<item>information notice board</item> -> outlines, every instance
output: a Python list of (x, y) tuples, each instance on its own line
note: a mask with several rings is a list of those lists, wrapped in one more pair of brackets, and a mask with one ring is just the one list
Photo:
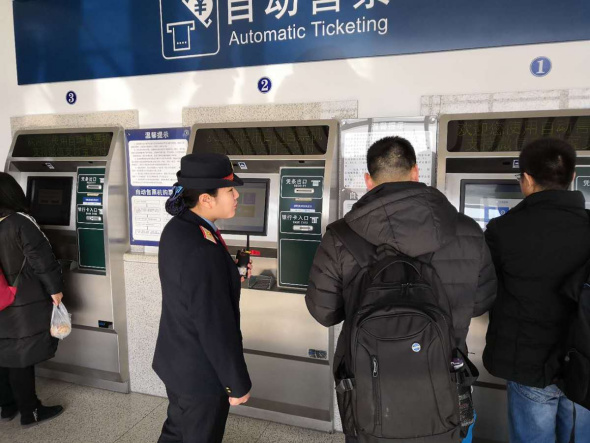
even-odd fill
[(429, 185), (434, 183), (436, 168), (436, 150), (438, 121), (436, 117), (428, 116), (426, 117), (351, 119), (343, 120), (340, 127), (340, 137), (339, 164), (340, 172), (339, 217), (343, 217), (366, 192), (364, 175), (367, 171), (367, 165), (366, 158), (368, 150), (373, 143), (385, 137), (399, 136), (408, 140), (415, 149), (420, 175), (420, 181)]
[(190, 128), (167, 128), (165, 129), (142, 129), (126, 131), (126, 142), (130, 223), (130, 245), (158, 246), (162, 230), (171, 217), (165, 210), (165, 202), (172, 194), (172, 188), (177, 179), (176, 174), (180, 167), (180, 160), (187, 152)]

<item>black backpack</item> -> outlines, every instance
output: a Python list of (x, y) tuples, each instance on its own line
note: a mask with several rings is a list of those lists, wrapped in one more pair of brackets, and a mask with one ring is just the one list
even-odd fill
[(570, 299), (573, 305), (572, 314), (569, 320), (569, 328), (567, 337), (561, 349), (562, 366), (557, 385), (570, 400), (590, 410), (590, 260), (581, 269), (568, 279), (563, 289), (564, 295)]
[(387, 246), (376, 248), (353, 231), (343, 219), (327, 227), (341, 240), (360, 266), (360, 270), (345, 290), (345, 309), (346, 317), (335, 355), (334, 370), (337, 397), (344, 433), (370, 443), (412, 440), (414, 442), (457, 442), (467, 434), (460, 412), (471, 414), (471, 424), (473, 411), (460, 411), (459, 396), (463, 395), (471, 402), (470, 387), (477, 377), (477, 370), (455, 346), (451, 307), (443, 286), (430, 262), (433, 254), (426, 263), (406, 256)]

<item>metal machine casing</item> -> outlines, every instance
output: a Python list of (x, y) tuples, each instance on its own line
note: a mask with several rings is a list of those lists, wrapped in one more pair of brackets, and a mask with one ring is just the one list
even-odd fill
[[(304, 298), (306, 285), (281, 285), (280, 266), (281, 254), (280, 249), (281, 233), (280, 212), (282, 172), (295, 170), (306, 174), (310, 171), (324, 170), (322, 198), (321, 235), (325, 232), (326, 226), (337, 218), (337, 165), (336, 144), (339, 123), (333, 120), (208, 124), (192, 126), (189, 153), (199, 150), (219, 152), (228, 155), (234, 166), (235, 173), (244, 178), (269, 179), (270, 185), (267, 234), (263, 236), (252, 236), (250, 248), (260, 250), (261, 256), (253, 257), (254, 273), (272, 274), (280, 284), (271, 290), (249, 289), (247, 283), (242, 284), (241, 323), (246, 360), (253, 383), (252, 398), (247, 405), (236, 408), (236, 413), (326, 431), (333, 431), (333, 384), (330, 366), (334, 346), (333, 329), (324, 327), (316, 322), (308, 312)], [(237, 145), (255, 143), (254, 139), (241, 138), (235, 132), (241, 129), (260, 129), (260, 143), (275, 143), (275, 135), (264, 136), (264, 131), (272, 131), (288, 145), (284, 132), (291, 128), (303, 128), (313, 126), (328, 127), (326, 152), (309, 155), (292, 154), (272, 155), (273, 146), (265, 146), (269, 153), (262, 155), (253, 153), (237, 155), (233, 150)], [(237, 140), (229, 141), (206, 147), (197, 143), (199, 130), (219, 130), (220, 138), (225, 133)], [(233, 255), (247, 244), (245, 235), (223, 235)], [(297, 266), (296, 262), (281, 265)]]
[[(543, 111), (441, 115), (439, 125), (439, 141), (437, 175), (437, 187), (459, 211), (466, 212), (467, 205), (465, 191), (467, 185), (507, 185), (515, 188), (519, 185), (514, 175), (520, 173), (518, 162), (520, 150), (509, 148), (513, 146), (520, 147), (532, 138), (541, 138), (550, 136), (567, 139), (569, 125), (570, 142), (578, 128), (581, 118), (590, 116), (590, 110)], [(488, 439), (492, 441), (507, 441), (508, 433), (506, 394), (506, 381), (495, 377), (488, 373), (483, 365), (482, 358), (488, 324), (488, 314), (472, 319), (467, 340), (470, 358), (480, 370), (480, 376), (474, 391), (474, 400), (477, 413), (477, 424), (474, 431), (476, 437)], [(451, 152), (448, 147), (449, 133), (449, 122), (463, 121), (479, 129), (475, 131), (466, 128), (458, 135), (473, 138), (474, 147), (482, 147), (484, 136), (482, 124), (493, 122), (496, 126), (500, 121), (503, 126), (490, 127), (494, 136), (490, 146), (497, 149), (484, 152), (475, 149), (470, 152)], [(577, 152), (579, 165), (590, 164), (590, 152), (582, 147)], [(505, 131), (511, 121), (521, 126), (519, 133), (514, 126), (514, 137), (508, 142), (504, 143), (508, 138)], [(584, 143), (590, 143), (590, 121), (586, 121), (582, 134), (585, 139)], [(495, 208), (494, 215), (499, 215), (516, 203), (516, 199), (507, 199), (512, 201), (503, 208)], [(489, 215), (486, 215), (480, 224), (485, 224)], [(535, 121), (536, 133), (532, 129), (532, 121)]]
[(71, 335), (60, 343), (56, 357), (48, 362), (38, 365), (37, 374), (120, 392), (129, 392), (129, 377), (123, 256), (129, 245), (127, 210), (125, 155), (122, 128), (118, 127), (98, 128), (21, 130), (15, 133), (5, 168), (16, 179), (26, 192), (30, 193), (34, 182), (38, 180), (50, 182), (52, 178), (66, 177), (72, 180), (70, 222), (66, 225), (40, 225), (50, 241), (56, 257), (61, 262), (64, 281), (64, 303), (72, 316), (73, 329)]

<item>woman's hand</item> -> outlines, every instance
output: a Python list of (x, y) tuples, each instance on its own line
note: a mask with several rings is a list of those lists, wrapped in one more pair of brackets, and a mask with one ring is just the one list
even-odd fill
[(51, 295), (52, 300), (53, 298), (53, 303), (55, 306), (59, 306), (63, 298), (63, 293), (59, 293)]
[(249, 393), (244, 396), (240, 398), (231, 397), (229, 398), (229, 402), (231, 406), (237, 406), (245, 403), (249, 400), (250, 396), (250, 393)]
[[(252, 261), (250, 260), (248, 265), (247, 268), (248, 268), (247, 277), (248, 279), (251, 278), (252, 273), (253, 265)], [(243, 277), (241, 277), (241, 282), (244, 282), (245, 280), (245, 278)]]

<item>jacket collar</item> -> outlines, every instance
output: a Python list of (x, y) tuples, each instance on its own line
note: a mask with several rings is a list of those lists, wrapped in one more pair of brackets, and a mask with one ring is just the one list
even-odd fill
[(212, 233), (216, 240), (217, 240), (217, 244), (221, 245), (229, 254), (229, 250), (224, 246), (223, 247), (223, 242), (217, 232), (218, 230), (217, 228), (213, 228), (209, 222), (203, 218), (199, 216), (190, 210), (186, 210), (181, 214), (177, 216), (179, 218), (184, 221), (203, 228)]
[(213, 230), (214, 233), (216, 230), (212, 228), (211, 224), (201, 217), (195, 214), (192, 210), (187, 210), (178, 216), (178, 217), (183, 220), (192, 224), (203, 227), (209, 230)]
[(513, 209), (518, 210), (522, 209), (528, 206), (545, 205), (566, 208), (585, 209), (585, 199), (583, 193), (579, 191), (557, 190), (545, 190), (530, 195), (526, 198)]
[(354, 206), (359, 207), (363, 206), (374, 200), (388, 195), (393, 193), (402, 192), (408, 190), (418, 190), (425, 189), (427, 185), (420, 182), (415, 182), (407, 181), (405, 182), (389, 182), (381, 184), (365, 194)]
[(456, 233), (458, 213), (445, 196), (437, 190), (422, 183), (412, 182), (392, 182), (380, 185), (363, 196), (345, 217), (346, 222), (354, 231), (373, 245), (389, 245), (406, 255), (415, 257), (438, 250), (456, 237)]

